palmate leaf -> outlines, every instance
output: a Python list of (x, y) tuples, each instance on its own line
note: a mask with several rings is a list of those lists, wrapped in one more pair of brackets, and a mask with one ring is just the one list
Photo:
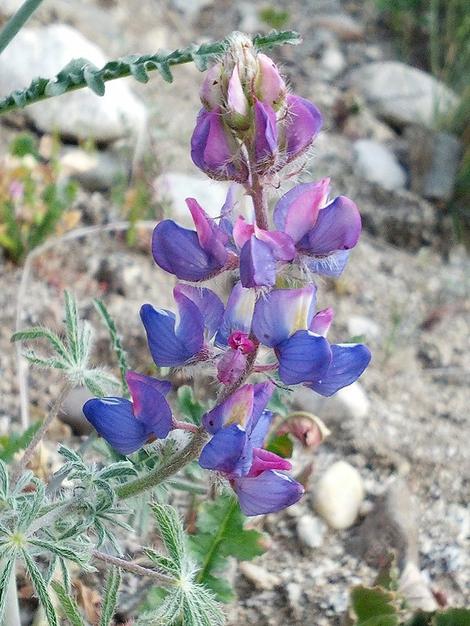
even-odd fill
[(6, 598), (11, 576), (14, 576), (14, 572), (15, 560), (14, 555), (9, 555), (8, 559), (4, 554), (3, 559), (3, 567), (0, 568), (0, 624), (4, 623), (3, 622), (3, 615), (5, 610)]
[(155, 516), (157, 529), (161, 537), (170, 558), (180, 571), (182, 565), (185, 560), (187, 555), (186, 546), (186, 539), (181, 519), (178, 512), (172, 506), (157, 504), (153, 504), (151, 507)]
[(244, 526), (246, 519), (242, 513), (236, 499), (230, 495), (221, 495), (215, 501), (205, 503), (198, 516), (197, 523), (198, 533), (189, 538), (191, 550), (201, 567), (197, 577), (197, 581), (204, 584), (216, 594), (219, 600), (226, 601), (231, 598), (227, 585), (221, 584), (217, 573), (223, 570), (227, 563), (226, 558), (231, 555), (239, 560), (249, 560), (263, 553), (262, 534), (255, 530), (245, 530)]
[(55, 592), (59, 600), (60, 604), (65, 616), (72, 626), (85, 626), (85, 623), (77, 605), (74, 599), (60, 583), (56, 581), (52, 581), (51, 586)]
[(394, 604), (396, 597), (394, 594), (379, 587), (370, 588), (362, 586), (359, 586), (352, 589), (351, 594), (351, 605), (356, 618), (355, 626), (399, 626), (399, 617), (397, 609)]
[(22, 550), (21, 552), (26, 568), (29, 577), (32, 583), (39, 600), (44, 609), (49, 626), (59, 626), (56, 613), (50, 597), (46, 582), (43, 577), (39, 569), (31, 556), (26, 550)]
[[(29, 86), (21, 90), (16, 90), (0, 100), (0, 115), (48, 98), (88, 86), (99, 95), (103, 95), (106, 81), (132, 76), (141, 82), (146, 82), (148, 72), (158, 71), (166, 82), (172, 82), (171, 66), (194, 62), (199, 70), (204, 70), (222, 54), (229, 45), (229, 37), (221, 41), (199, 45), (194, 45), (168, 53), (161, 52), (150, 55), (133, 55), (109, 62), (100, 69), (96, 68), (86, 59), (74, 59), (52, 79), (40, 77), (33, 80)], [(254, 37), (253, 42), (256, 48), (261, 50), (284, 44), (299, 44), (300, 38), (295, 31), (272, 31), (271, 33)]]
[(0, 459), (6, 462), (10, 462), (11, 460), (17, 452), (24, 449), (28, 446), (34, 435), (40, 427), (42, 422), (38, 421), (31, 425), (21, 434), (13, 433), (0, 437)]
[(99, 626), (110, 626), (112, 622), (114, 614), (116, 610), (118, 599), (119, 588), (121, 581), (121, 574), (119, 568), (112, 567), (108, 575), (105, 588), (105, 592), (102, 604)]
[(127, 360), (127, 356), (116, 328), (115, 322), (103, 302), (98, 299), (94, 299), (94, 305), (101, 316), (110, 336), (113, 348), (116, 354), (118, 361), (121, 377), (122, 390), (125, 397), (129, 397), (129, 391), (126, 379), (126, 373), (129, 368)]

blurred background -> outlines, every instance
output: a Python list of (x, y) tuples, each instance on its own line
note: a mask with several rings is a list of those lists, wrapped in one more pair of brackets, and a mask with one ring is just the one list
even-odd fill
[[(101, 66), (108, 60), (132, 53), (144, 54), (223, 38), (232, 31), (268, 32), (272, 29), (296, 29), (304, 40), (300, 46), (277, 48), (272, 53), (296, 93), (313, 101), (322, 111), (326, 122), (300, 178), (303, 182), (331, 175), (334, 194), (350, 196), (361, 209), (364, 232), (343, 276), (337, 281), (323, 280), (318, 307), (334, 306), (337, 315), (333, 339), (361, 338), (372, 348), (373, 362), (361, 380), (329, 400), (298, 392), (290, 402), (323, 418), (332, 435), (316, 453), (299, 450), (300, 461), (310, 463), (307, 494), (301, 503), (262, 522), (272, 541), (271, 549), (254, 564), (234, 572), (240, 601), (232, 610), (231, 623), (263, 626), (340, 624), (352, 584), (371, 583), (392, 550), (396, 552), (409, 602), (427, 608), (445, 603), (470, 604), (469, 492), (470, 268), (466, 246), (470, 243), (470, 6), (467, 0), (274, 1), (182, 0), (47, 0), (0, 58), (0, 97), (27, 85), (35, 76), (53, 77), (71, 58), (84, 57)], [(184, 198), (193, 195), (212, 216), (218, 215), (226, 192), (225, 184), (205, 179), (189, 160), (189, 141), (199, 106), (198, 90), (202, 76), (192, 64), (175, 68), (171, 86), (155, 74), (146, 86), (129, 79), (108, 84), (104, 99), (84, 89), (0, 118), (0, 457), (7, 458), (11, 433), (42, 417), (59, 384), (51, 375), (18, 369), (17, 354), (8, 339), (15, 328), (39, 323), (57, 328), (61, 320), (63, 289), (72, 288), (97, 329), (96, 358), (110, 367), (116, 366), (91, 301), (100, 295), (116, 320), (134, 368), (147, 368), (150, 362), (137, 312), (144, 300), (171, 309), (172, 280), (154, 265), (149, 254), (150, 226), (166, 215), (188, 224)], [(54, 469), (56, 440), (78, 439), (87, 432), (81, 410), (84, 395), (78, 392), (69, 399), (68, 413), (50, 437), (38, 470), (46, 474)], [(344, 464), (328, 478), (328, 499), (338, 505), (332, 511), (322, 503), (321, 477), (338, 461)], [(0, 26), (20, 5), (19, 0), (0, 0)], [(84, 578), (82, 601), (93, 616), (93, 582)], [(135, 588), (123, 593), (123, 623), (132, 614)], [(23, 608), (25, 623), (30, 623), (36, 606), (25, 587)]]

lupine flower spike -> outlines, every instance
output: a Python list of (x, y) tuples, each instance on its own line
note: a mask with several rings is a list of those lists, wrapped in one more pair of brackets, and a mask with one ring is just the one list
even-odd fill
[[(200, 93), (202, 105), (191, 140), (191, 154), (194, 164), (211, 178), (233, 182), (217, 220), (210, 217), (194, 197), (186, 200), (195, 228), (187, 229), (166, 218), (154, 228), (151, 251), (157, 265), (180, 280), (196, 284), (177, 283), (173, 292), (177, 313), (144, 304), (140, 312), (152, 357), (157, 367), (184, 368), (206, 368), (220, 384), (219, 402), (204, 414), (200, 428), (210, 436), (199, 457), (200, 466), (226, 479), (236, 493), (245, 515), (256, 515), (275, 512), (296, 502), (303, 495), (303, 487), (288, 474), (292, 463), (264, 448), (274, 418), (268, 407), (274, 386), (267, 376), (276, 376), (285, 386), (303, 385), (325, 397), (356, 381), (370, 362), (370, 351), (362, 344), (330, 343), (326, 336), (334, 316), (331, 307), (316, 312), (317, 287), (309, 281), (313, 273), (339, 277), (361, 233), (361, 218), (354, 202), (342, 195), (331, 199), (329, 178), (295, 185), (276, 202), (272, 216), (268, 215), (268, 190), (283, 180), (292, 180), (293, 160), (297, 169), (322, 127), (322, 115), (313, 103), (289, 91), (279, 69), (269, 57), (256, 51), (248, 38), (236, 33), (227, 54), (207, 72)], [(84, 414), (111, 446), (123, 454), (131, 454), (154, 438), (165, 438), (176, 428), (196, 429), (175, 419), (166, 398), (171, 383), (128, 371), (127, 380), (133, 401), (122, 398), (95, 398), (84, 405)], [(228, 271), (234, 286), (225, 302), (210, 288), (198, 286)], [(241, 191), (253, 200), (253, 212), (237, 215), (235, 198)], [(292, 277), (302, 276), (299, 288), (280, 288), (293, 269)], [(248, 380), (253, 373), (266, 379), (254, 384)], [(271, 350), (269, 362), (257, 360)]]

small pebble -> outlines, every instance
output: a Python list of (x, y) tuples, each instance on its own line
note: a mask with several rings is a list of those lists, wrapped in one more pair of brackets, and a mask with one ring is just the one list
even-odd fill
[(356, 468), (344, 461), (338, 461), (329, 467), (321, 477), (315, 489), (315, 507), (318, 512), (333, 529), (348, 529), (356, 520), (364, 497), (364, 488), (362, 479)]

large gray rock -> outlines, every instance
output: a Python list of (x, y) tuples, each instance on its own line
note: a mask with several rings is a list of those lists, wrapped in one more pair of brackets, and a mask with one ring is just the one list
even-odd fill
[(362, 139), (354, 143), (355, 163), (355, 168), (358, 174), (371, 182), (378, 184), (386, 189), (391, 190), (404, 187), (406, 183), (406, 173), (391, 150), (382, 144), (371, 139)]
[(430, 168), (426, 174), (424, 180), (424, 196), (431, 199), (448, 201), (452, 196), (462, 148), (461, 142), (453, 135), (443, 132), (435, 134), (433, 144), (432, 159)]
[(427, 73), (400, 62), (392, 61), (377, 62), (362, 66), (353, 72), (350, 80), (352, 85), (362, 93), (376, 112), (384, 117), (400, 124), (416, 123), (421, 124), (429, 128), (434, 128), (439, 118), (447, 115), (456, 107), (458, 100), (456, 94), (442, 83)]
[[(125, 136), (136, 136), (144, 132), (147, 116), (145, 107), (123, 81), (115, 81), (106, 85), (106, 94), (100, 98), (87, 88), (26, 107), (24, 112), (40, 130), (47, 132), (58, 131), (61, 135), (78, 139), (92, 138), (99, 142), (110, 142)], [(23, 29), (0, 56), (0, 97), (5, 96), (12, 91), (28, 86), (31, 80), (38, 76), (49, 78), (54, 76), (73, 58), (85, 58), (98, 67), (103, 66), (107, 60), (102, 50), (74, 29), (66, 25), (57, 24), (45, 27)]]

